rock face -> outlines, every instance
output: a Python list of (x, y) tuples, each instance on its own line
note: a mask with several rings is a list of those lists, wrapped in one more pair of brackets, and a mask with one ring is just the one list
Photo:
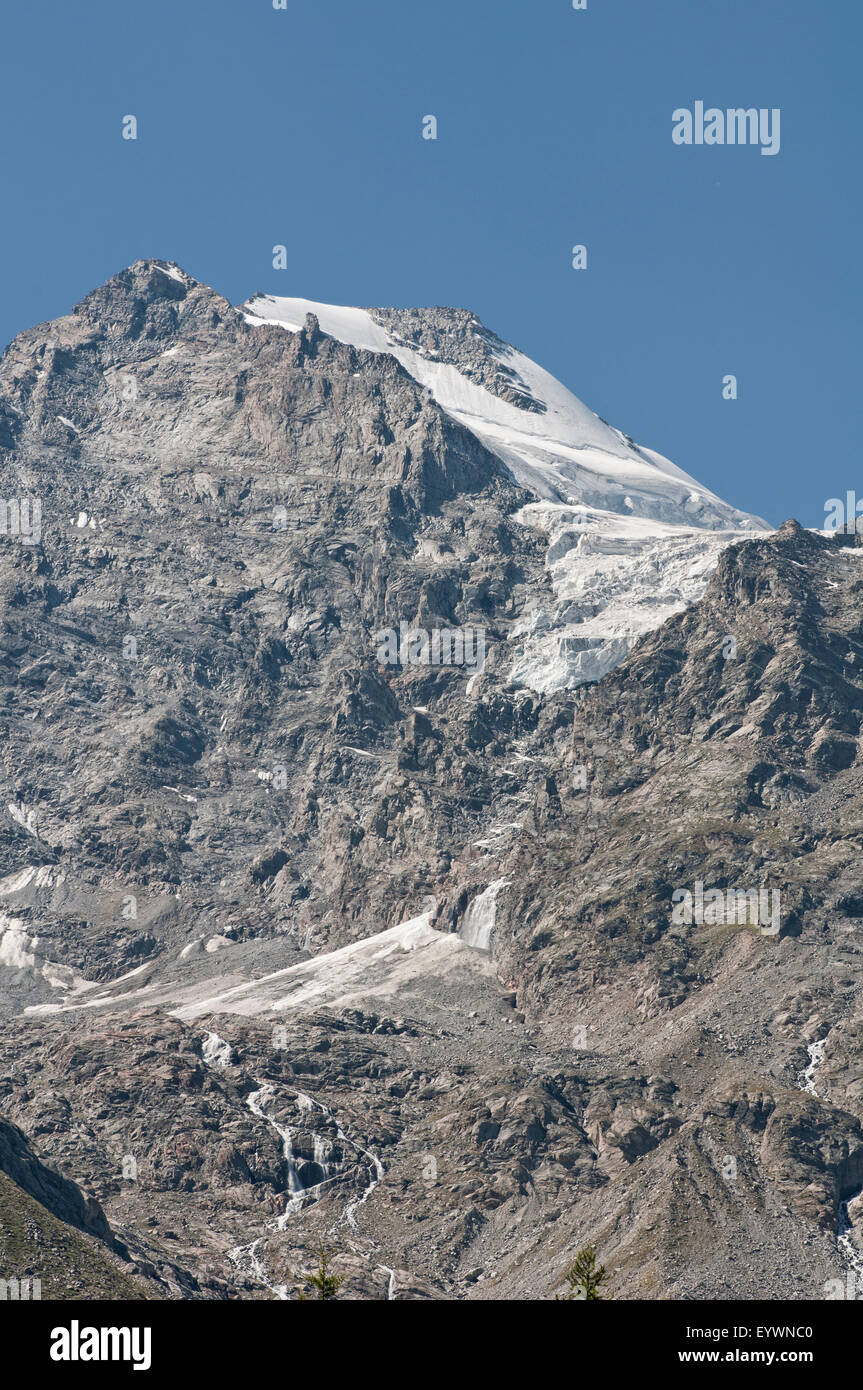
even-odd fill
[(98, 1202), (40, 1160), (24, 1134), (15, 1126), (0, 1119), (0, 1299), (7, 1300), (100, 1298), (105, 1299), (142, 1299), (159, 1297), (164, 1288), (159, 1281), (148, 1278), (150, 1267), (137, 1261), (114, 1235)]
[[(295, 336), (275, 327), (253, 328), (214, 292), (151, 264), (139, 264), (87, 298), (70, 317), (16, 339), (1, 363), (0, 386), (16, 447), (3, 455), (2, 484), (9, 495), (42, 498), (42, 545), (3, 538), (2, 696), (10, 723), (2, 754), (10, 804), (23, 809), (2, 819), (2, 850), (8, 873), (44, 870), (10, 897), (15, 906), (36, 895), (47, 910), (40, 922), (42, 951), (92, 980), (106, 979), (155, 957), (162, 943), (186, 944), (190, 922), (207, 940), (289, 932), (285, 947), (347, 941), (410, 915), (417, 897), (432, 894), (463, 831), (440, 830), (431, 865), (410, 865), (404, 836), (416, 840), (444, 719), (459, 720), (467, 746), (448, 779), (460, 820), (480, 826), (497, 774), (483, 769), (487, 714), (463, 698), (472, 667), (380, 664), (381, 635), (413, 623), (427, 629), (482, 629), (487, 649), (502, 641), (532, 589), (544, 587), (540, 546), (510, 515), (527, 498), (476, 440), (430, 402), (392, 359), (355, 351), (320, 335), (313, 323)], [(503, 714), (517, 726), (531, 701), (512, 694)], [(434, 722), (412, 709), (435, 701)]]
[(141, 261), (88, 296), (69, 316), (19, 335), (0, 361), (0, 713), (0, 1007), (2, 1111), (68, 1179), (94, 1195), (138, 1276), (164, 1298), (294, 1298), (324, 1242), (352, 1298), (552, 1298), (579, 1246), (595, 1240), (616, 1297), (816, 1297), (862, 1263), (863, 1091), (860, 990), (859, 740), (863, 701), (860, 549), (853, 539), (823, 540), (790, 523), (774, 536), (602, 422), (462, 310), (337, 311), (257, 297), (239, 310), (171, 264)]
[(76, 1185), (48, 1168), (37, 1159), (23, 1133), (13, 1125), (0, 1119), (0, 1169), (19, 1186), (65, 1222), (114, 1246), (115, 1242), (103, 1212), (96, 1201), (84, 1196)]

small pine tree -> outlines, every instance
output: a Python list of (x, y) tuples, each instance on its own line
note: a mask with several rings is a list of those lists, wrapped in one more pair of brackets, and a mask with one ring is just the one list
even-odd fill
[(569, 1287), (565, 1294), (556, 1296), (556, 1301), (588, 1301), (601, 1300), (603, 1296), (600, 1292), (600, 1286), (607, 1277), (607, 1272), (604, 1266), (597, 1266), (595, 1245), (591, 1244), (580, 1249), (573, 1263), (566, 1272), (565, 1278)]
[(316, 1290), (316, 1294), (301, 1291), (298, 1295), (299, 1301), (306, 1301), (316, 1297), (320, 1300), (334, 1299), (345, 1280), (345, 1276), (337, 1276), (329, 1273), (329, 1264), (330, 1256), (322, 1245), (319, 1250), (319, 1262), (317, 1272), (305, 1276), (304, 1282), (307, 1287)]

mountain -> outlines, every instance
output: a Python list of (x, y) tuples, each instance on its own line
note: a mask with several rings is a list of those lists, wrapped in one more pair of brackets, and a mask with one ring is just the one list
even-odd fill
[(524, 639), (511, 679), (537, 690), (548, 691), (599, 679), (630, 651), (633, 641), (699, 596), (720, 552), (734, 534), (769, 530), (767, 522), (731, 507), (670, 462), (609, 426), (543, 369), (490, 332), (469, 311), (448, 309), (360, 310), (256, 294), (244, 307), (248, 323), (276, 323), (297, 332), (310, 314), (328, 336), (361, 349), (394, 357), (446, 414), (466, 427), (504, 466), (508, 474), (536, 498), (516, 513), (516, 520), (545, 537), (553, 600), (531, 603), (513, 634)]
[(325, 1243), (349, 1298), (553, 1298), (578, 1247), (595, 1239), (616, 1297), (813, 1297), (860, 1266), (863, 1129), (859, 991), (858, 746), (863, 699), (857, 539), (810, 535), (791, 522), (775, 534), (599, 420), (559, 384), (461, 310), (354, 310), (257, 295), (237, 308), (169, 262), (143, 261), (118, 274), (64, 317), (18, 336), (0, 360), (0, 695), (4, 816), (0, 822), (0, 1013), (3, 1112), (56, 1168), (98, 1200), (135, 1273), (165, 1297), (293, 1298)]

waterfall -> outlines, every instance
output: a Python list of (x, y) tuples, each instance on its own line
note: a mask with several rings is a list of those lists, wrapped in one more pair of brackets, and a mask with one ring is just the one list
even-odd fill
[(493, 882), (478, 896), (471, 901), (463, 917), (458, 933), (464, 944), (473, 948), (491, 952), (496, 915), (496, 903), (499, 892), (509, 884), (509, 880), (500, 879)]
[[(293, 1144), (293, 1129), (278, 1122), (267, 1110), (276, 1095), (275, 1087), (259, 1080), (257, 1089), (247, 1097), (246, 1104), (251, 1113), (268, 1125), (279, 1135), (288, 1176), (286, 1205), (283, 1214), (268, 1228), (284, 1231), (289, 1221), (304, 1209), (307, 1201), (316, 1202), (329, 1184), (340, 1182), (352, 1169), (363, 1175), (362, 1191), (345, 1204), (341, 1215), (331, 1228), (331, 1234), (344, 1225), (357, 1232), (356, 1212), (368, 1199), (384, 1176), (384, 1166), (375, 1154), (347, 1136), (330, 1109), (322, 1102), (302, 1092), (297, 1092), (294, 1103), (303, 1115), (317, 1110), (325, 1116), (335, 1129), (338, 1141), (347, 1149), (352, 1149), (359, 1156), (350, 1169), (337, 1161), (332, 1172), (333, 1141), (309, 1128), (312, 1132), (314, 1160), (322, 1175), (321, 1181), (304, 1188)], [(271, 1283), (259, 1251), (263, 1236), (249, 1243), (237, 1246), (227, 1252), (228, 1257), (239, 1272), (269, 1290), (281, 1301), (290, 1297), (287, 1286)], [(202, 1056), (209, 1066), (222, 1067), (229, 1065), (232, 1055), (231, 1047), (214, 1033), (207, 1033), (202, 1046)], [(389, 1267), (381, 1266), (389, 1274), (388, 1299), (395, 1299), (396, 1275)]]
[(301, 1108), (306, 1109), (316, 1107), (335, 1125), (338, 1139), (345, 1145), (349, 1146), (370, 1163), (371, 1167), (369, 1181), (360, 1197), (348, 1203), (343, 1212), (342, 1216), (332, 1229), (335, 1230), (346, 1222), (353, 1230), (357, 1230), (355, 1215), (357, 1209), (364, 1204), (384, 1176), (384, 1168), (377, 1156), (348, 1137), (331, 1112), (323, 1103), (303, 1093), (298, 1092), (297, 1101)]
[(863, 1252), (854, 1240), (853, 1233), (854, 1228), (849, 1216), (849, 1199), (840, 1203), (837, 1242), (840, 1250), (857, 1277), (861, 1290), (863, 1290)]
[(815, 1085), (815, 1075), (823, 1060), (827, 1042), (826, 1037), (820, 1041), (808, 1045), (807, 1050), (810, 1060), (806, 1068), (801, 1072), (799, 1080), (803, 1090), (814, 1097), (818, 1097), (818, 1092)]
[(230, 1065), (232, 1060), (232, 1046), (213, 1032), (207, 1032), (204, 1036), (201, 1051), (203, 1061), (208, 1065), (223, 1069)]
[(275, 1093), (272, 1086), (265, 1085), (248, 1097), (247, 1104), (252, 1113), (270, 1125), (281, 1136), (283, 1147), (283, 1155), (288, 1169), (288, 1189), (289, 1197), (284, 1213), (277, 1221), (278, 1229), (283, 1230), (287, 1222), (303, 1205), (304, 1188), (299, 1176), (292, 1143), (292, 1129), (282, 1126), (264, 1111), (263, 1104), (271, 1102)]

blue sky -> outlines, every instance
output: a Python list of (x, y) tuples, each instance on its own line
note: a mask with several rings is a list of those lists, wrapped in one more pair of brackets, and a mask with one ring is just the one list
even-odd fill
[[(0, 339), (66, 311), (82, 294), (140, 256), (169, 258), (236, 301), (258, 290), (343, 304), (462, 304), (558, 376), (604, 418), (675, 461), (728, 500), (778, 523), (791, 514), (809, 526), (823, 524), (825, 498), (862, 488), (860, 374), (861, 117), (858, 96), (863, 7), (835, 0), (593, 0), (576, 12), (570, 0), (288, 0), (284, 12), (267, 0), (99, 0), (18, 2), (3, 13), (0, 70), (4, 203)], [(678, 147), (671, 142), (672, 111), (700, 100), (718, 107), (781, 108), (781, 153), (765, 158), (758, 148)], [(421, 139), (422, 117), (432, 113), (440, 122), (437, 142)], [(572, 270), (572, 245), (588, 246), (588, 269)], [(737, 375), (739, 399), (722, 400), (722, 378)], [(121, 139), (122, 117), (137, 116), (138, 140)], [(288, 247), (288, 270), (272, 269), (273, 245)]]

